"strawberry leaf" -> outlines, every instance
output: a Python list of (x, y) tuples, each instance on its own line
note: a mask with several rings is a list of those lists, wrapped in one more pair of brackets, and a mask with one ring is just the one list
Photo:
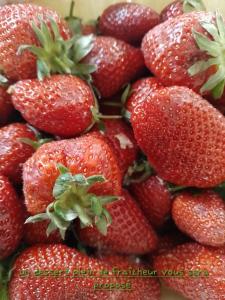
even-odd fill
[(193, 11), (205, 11), (206, 9), (206, 8), (202, 0), (183, 0), (183, 11), (186, 13)]

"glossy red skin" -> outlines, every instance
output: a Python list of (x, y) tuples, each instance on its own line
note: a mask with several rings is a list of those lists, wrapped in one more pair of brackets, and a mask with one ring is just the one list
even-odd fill
[(105, 131), (101, 132), (103, 136), (107, 138), (109, 145), (113, 148), (115, 153), (117, 157), (120, 168), (121, 171), (123, 175), (127, 172), (128, 168), (132, 165), (136, 158), (138, 151), (137, 143), (136, 143), (132, 130), (124, 121), (120, 120), (112, 120), (108, 119), (110, 120), (104, 120)]
[(172, 213), (173, 219), (179, 229), (188, 235), (193, 239), (202, 244), (216, 247), (220, 247), (225, 246), (225, 202), (220, 196), (213, 192), (208, 191), (200, 194), (193, 195), (186, 193), (181, 194), (176, 197), (173, 203)]
[(137, 77), (141, 73), (144, 68), (144, 63), (143, 56), (140, 49), (135, 48), (128, 44), (120, 40), (118, 40), (112, 37), (107, 37), (99, 36), (95, 38), (93, 50), (88, 54), (84, 60), (84, 62), (97, 65), (97, 70), (92, 75), (93, 79), (93, 83), (99, 91), (102, 97), (110, 97), (116, 94), (124, 85)]
[[(89, 257), (80, 253), (76, 250), (63, 245), (42, 245), (26, 249), (16, 260), (12, 278), (9, 287), (9, 298), (20, 300), (60, 300), (64, 299), (69, 300), (90, 300), (101, 299), (106, 300), (110, 299), (123, 300), (131, 299), (132, 300), (148, 300), (150, 294), (151, 300), (160, 300), (160, 294), (159, 285), (157, 281), (151, 278), (129, 278), (133, 289), (129, 291), (124, 291), (120, 289), (108, 290), (98, 290), (94, 289), (94, 284), (124, 283), (124, 277), (116, 277), (112, 275), (111, 271), (113, 267), (117, 267), (120, 271), (124, 267), (124, 263), (118, 263), (117, 261), (112, 265), (100, 260)], [(35, 270), (51, 270), (56, 271), (63, 270), (69, 269), (69, 277), (65, 273), (57, 276), (37, 276), (33, 275)], [(74, 270), (91, 270), (95, 276), (93, 277), (81, 275), (82, 276), (73, 278)], [(21, 278), (20, 271), (27, 269), (30, 274), (27, 278)], [(107, 270), (111, 273), (106, 277), (98, 276), (102, 270)]]
[(58, 230), (57, 230), (53, 232), (48, 236), (47, 237), (46, 231), (49, 224), (49, 221), (41, 221), (43, 222), (32, 223), (28, 223), (24, 225), (24, 236), (23, 238), (26, 244), (28, 245), (43, 244), (47, 244), (54, 243), (54, 244), (63, 242), (62, 241), (62, 239), (60, 235)]
[(183, 8), (183, 4), (181, 0), (177, 0), (170, 3), (161, 11), (160, 18), (162, 22), (165, 22), (166, 20), (174, 18), (179, 16), (183, 14), (184, 13)]
[(96, 36), (97, 32), (97, 28), (93, 25), (89, 24), (83, 24), (82, 27), (82, 34), (84, 35), (95, 34)]
[(13, 81), (17, 81), (23, 79), (35, 78), (37, 73), (36, 64), (36, 57), (28, 51), (24, 51), (21, 55), (17, 55), (18, 48), (22, 45), (39, 45), (34, 32), (30, 24), (33, 21), (39, 25), (38, 17), (40, 17), (49, 24), (49, 17), (53, 18), (59, 26), (60, 32), (63, 38), (67, 39), (71, 36), (67, 25), (64, 20), (59, 17), (57, 13), (47, 8), (31, 4), (17, 4), (15, 5), (6, 5), (1, 7), (0, 16), (0, 56), (1, 66), (6, 77)]
[[(157, 271), (159, 275), (163, 276), (163, 272), (166, 270), (172, 270), (174, 273), (184, 271), (185, 276), (171, 277), (164, 277), (162, 278), (166, 285), (183, 295), (185, 297), (192, 300), (224, 300), (225, 280), (224, 282), (225, 274), (225, 248), (217, 249), (203, 246), (196, 243), (189, 243), (187, 244), (180, 245), (173, 249), (157, 257), (154, 262), (154, 267)], [(189, 274), (189, 270), (194, 272), (198, 270), (203, 272), (200, 276), (191, 277)], [(209, 272), (209, 276), (204, 277), (204, 269)]]
[(129, 3), (123, 2), (121, 3), (113, 4), (106, 8), (100, 18), (99, 23), (99, 29), (102, 35), (116, 37), (114, 38), (120, 39), (128, 43), (135, 44), (140, 43), (144, 35), (150, 30), (154, 27), (159, 24), (160, 21), (159, 14), (149, 7), (141, 4), (133, 3)]
[(128, 254), (144, 254), (152, 251), (156, 249), (158, 240), (156, 234), (151, 226), (134, 200), (128, 192), (124, 190), (122, 194), (121, 199), (113, 203), (107, 205), (106, 207), (112, 217), (112, 224), (108, 228), (107, 236), (102, 235), (95, 227), (89, 227), (82, 229), (79, 228), (79, 237), (82, 242), (88, 246), (97, 247), (98, 249), (109, 250), (113, 252)]
[(170, 193), (165, 183), (162, 179), (157, 176), (152, 176), (144, 182), (138, 183), (134, 183), (131, 185), (131, 189), (134, 194), (136, 199), (141, 207), (145, 215), (148, 219), (151, 224), (155, 227), (160, 227), (163, 225), (170, 214), (172, 205), (172, 198)]
[(93, 95), (88, 85), (78, 77), (65, 75), (54, 75), (49, 78), (45, 78), (42, 82), (36, 79), (21, 81), (14, 85), (12, 89), (12, 101), (15, 107), (29, 123), (43, 131), (56, 135), (67, 137), (74, 137), (82, 133), (92, 124), (93, 120), (91, 109), (95, 104)]
[(188, 88), (175, 86), (159, 90), (150, 96), (143, 102), (136, 107), (135, 111), (132, 115), (131, 121), (137, 143), (148, 157), (150, 163), (156, 171), (159, 176), (165, 180), (180, 186), (192, 186), (202, 188), (213, 187), (225, 181), (225, 171), (224, 167), (225, 155), (225, 140), (221, 137), (225, 136), (225, 119), (219, 112), (200, 96)]
[(95, 133), (91, 133), (75, 139), (57, 141), (46, 144), (40, 147), (26, 163), (24, 166), (23, 174), (25, 202), (28, 211), (31, 215), (44, 212), (46, 208), (53, 200), (52, 192), (55, 181), (59, 175), (57, 164), (62, 164), (68, 168), (74, 174), (84, 174), (85, 176), (102, 175), (106, 178), (107, 182), (95, 184), (91, 189), (91, 192), (101, 195), (119, 195), (121, 192), (122, 177), (115, 154), (101, 134)]
[(163, 86), (159, 80), (157, 78), (153, 77), (148, 77), (150, 78), (146, 78), (140, 79), (134, 83), (131, 87), (131, 92), (132, 90), (131, 96), (127, 99), (126, 104), (126, 110), (130, 113), (132, 113), (135, 108), (138, 104), (146, 100), (147, 95), (149, 95), (153, 92), (163, 87)]
[(13, 106), (11, 102), (10, 96), (6, 91), (7, 88), (4, 87), (0, 85), (0, 127), (4, 125), (8, 122), (9, 118), (11, 115), (13, 110)]
[(14, 123), (3, 127), (0, 130), (0, 173), (10, 178), (13, 182), (17, 183), (21, 183), (22, 179), (22, 167), (28, 158), (32, 155), (34, 151), (33, 147), (30, 146), (24, 143), (19, 141), (20, 138), (28, 138), (35, 141), (35, 135), (33, 131), (24, 124), (20, 123)]
[(166, 86), (177, 85), (182, 86), (186, 86), (200, 93), (200, 89), (207, 80), (209, 76), (217, 70), (211, 69), (191, 77), (187, 70), (197, 61), (208, 58), (206, 54), (199, 49), (194, 39), (192, 32), (193, 29), (201, 33), (205, 34), (205, 30), (201, 27), (200, 22), (212, 22), (214, 18), (213, 13), (199, 12), (192, 12), (167, 21), (154, 28), (146, 34), (142, 42), (142, 50), (146, 65), (153, 74)]
[(0, 175), (0, 235), (0, 260), (5, 259), (15, 251), (19, 244), (22, 238), (23, 234), (25, 211), (12, 185), (9, 181), (5, 176)]

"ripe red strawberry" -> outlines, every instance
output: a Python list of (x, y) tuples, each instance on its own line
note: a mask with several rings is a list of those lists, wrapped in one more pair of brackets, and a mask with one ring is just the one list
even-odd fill
[(102, 35), (111, 36), (133, 44), (140, 43), (144, 35), (151, 29), (159, 23), (159, 15), (154, 10), (147, 6), (141, 4), (133, 3), (127, 3), (123, 2), (108, 6), (104, 11), (100, 18), (99, 23), (99, 29)]
[(120, 120), (104, 120), (104, 124), (105, 130), (100, 132), (107, 138), (107, 139), (110, 145), (114, 150), (117, 157), (120, 168), (122, 173), (125, 174), (127, 171), (130, 165), (132, 165), (135, 160), (137, 155), (138, 149), (132, 130), (124, 121)]
[(159, 176), (165, 180), (180, 186), (212, 187), (225, 181), (225, 171), (223, 163), (225, 160), (225, 141), (220, 137), (225, 135), (225, 120), (223, 116), (205, 100), (188, 88), (175, 86), (161, 89), (152, 94), (136, 108), (131, 120), (137, 142), (147, 156), (150, 163), (156, 171)]
[(183, 14), (183, 13), (187, 13), (193, 11), (204, 11), (205, 9), (204, 2), (203, 4), (202, 0), (176, 0), (166, 6), (162, 11), (160, 15), (161, 19), (162, 23), (163, 22), (169, 19), (174, 18)]
[(145, 218), (142, 212), (137, 205), (134, 200), (128, 192), (124, 190), (120, 199), (117, 201), (106, 206), (112, 218), (112, 224), (108, 227), (108, 232), (106, 236), (100, 234), (95, 228), (89, 227), (79, 230), (79, 237), (82, 242), (88, 246), (97, 247), (98, 249), (109, 250), (113, 252), (131, 254), (144, 254), (157, 248), (157, 237), (151, 226)]
[(6, 124), (9, 119), (10, 115), (11, 116), (13, 109), (12, 103), (11, 102), (10, 95), (6, 92), (6, 88), (0, 85), (0, 126), (2, 126)]
[(154, 266), (157, 271), (158, 275), (163, 277), (163, 281), (171, 288), (180, 293), (185, 297), (192, 300), (223, 300), (224, 298), (225, 280), (224, 282), (225, 274), (225, 249), (216, 249), (208, 247), (208, 248), (196, 243), (187, 243), (179, 246), (157, 257), (154, 262)]
[(22, 174), (22, 166), (25, 161), (31, 156), (34, 151), (32, 147), (20, 141), (21, 138), (28, 138), (35, 141), (35, 135), (32, 131), (27, 125), (19, 123), (14, 123), (3, 127), (0, 130), (0, 173), (8, 177), (13, 181), (17, 183), (20, 183), (22, 179), (21, 172)]
[[(58, 24), (60, 33), (64, 39), (68, 39), (70, 36), (69, 30), (67, 24), (52, 10), (42, 7), (30, 4), (18, 4), (16, 5), (6, 5), (1, 7), (0, 16), (0, 53), (1, 69), (6, 77), (14, 81), (24, 79), (35, 78), (37, 71), (37, 59), (32, 53), (25, 51), (20, 55), (17, 54), (18, 48), (22, 45), (34, 45), (39, 46), (39, 43), (30, 23), (40, 24), (40, 18), (50, 26), (50, 18), (54, 20)], [(49, 56), (49, 52), (45, 57), (45, 61), (50, 67), (53, 63), (52, 58), (52, 52)], [(57, 52), (58, 59), (61, 59), (60, 55)], [(47, 39), (49, 43), (51, 41)]]
[(127, 83), (134, 79), (140, 74), (143, 69), (144, 65), (143, 57), (140, 49), (135, 48), (124, 42), (111, 37), (99, 37), (101, 36), (95, 38), (94, 42), (94, 46), (91, 52), (87, 55), (83, 61), (85, 63), (91, 64), (96, 66), (97, 70), (92, 74), (93, 79), (93, 83), (99, 91), (102, 97), (110, 97), (114, 95)]
[(9, 181), (5, 176), (0, 176), (0, 236), (0, 260), (4, 259), (10, 255), (15, 251), (19, 244), (22, 238), (23, 234), (23, 228), (25, 213), (24, 209), (13, 187)]
[(127, 99), (126, 104), (126, 110), (131, 114), (137, 105), (146, 99), (147, 95), (148, 95), (157, 90), (163, 87), (163, 86), (160, 81), (157, 78), (151, 77), (148, 78), (140, 79), (134, 83), (131, 87), (131, 94), (129, 98)]
[(15, 107), (29, 123), (38, 128), (52, 134), (67, 137), (73, 137), (82, 133), (93, 124), (93, 118), (91, 108), (95, 106), (95, 102), (93, 94), (89, 86), (84, 81), (77, 77), (65, 75), (54, 75), (49, 78), (45, 78), (42, 82), (36, 79), (21, 81), (15, 84), (11, 89), (13, 103)]
[(183, 193), (176, 197), (173, 203), (172, 211), (172, 215), (175, 222), (178, 228), (182, 231), (201, 244), (218, 247), (221, 246), (225, 246), (225, 202), (220, 196), (213, 192), (207, 191), (200, 194), (192, 195), (187, 193)]
[[(115, 263), (112, 265), (97, 259), (92, 258), (82, 254), (75, 250), (63, 245), (43, 245), (29, 248), (22, 253), (17, 259), (15, 263), (12, 278), (9, 285), (9, 298), (18, 300), (27, 299), (37, 300), (41, 299), (56, 300), (60, 300), (64, 299), (71, 300), (77, 299), (78, 300), (84, 299), (93, 300), (99, 298), (106, 300), (111, 299), (125, 300), (129, 298), (131, 300), (148, 300), (150, 295), (151, 300), (159, 300), (160, 296), (159, 285), (157, 281), (151, 278), (129, 278), (129, 280), (121, 276), (116, 277), (112, 272), (113, 268), (121, 270), (124, 265)], [(125, 291), (121, 288), (115, 288), (116, 283), (121, 284), (128, 281), (131, 285), (131, 289)], [(27, 269), (29, 275), (25, 278), (21, 277), (20, 272)], [(110, 273), (106, 276), (100, 276), (103, 269)], [(35, 276), (35, 270), (37, 275), (37, 270), (43, 271), (43, 275)], [(86, 274), (76, 274), (76, 271), (80, 272), (81, 270), (86, 271)], [(44, 271), (49, 272), (49, 276), (44, 276)], [(110, 288), (110, 284), (114, 284), (114, 288)]]
[(166, 184), (162, 179), (157, 176), (151, 176), (150, 178), (142, 182), (138, 183), (134, 183), (131, 185), (131, 189), (143, 212), (148, 219), (151, 224), (156, 227), (161, 227), (165, 222), (167, 218), (170, 214), (172, 205), (172, 198), (168, 188)]

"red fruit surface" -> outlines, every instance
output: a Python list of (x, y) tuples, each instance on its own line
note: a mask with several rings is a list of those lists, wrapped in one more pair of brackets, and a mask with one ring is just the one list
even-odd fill
[(144, 63), (143, 56), (140, 49), (135, 48), (128, 44), (120, 40), (118, 40), (112, 37), (106, 37), (100, 36), (95, 38), (93, 50), (85, 57), (84, 62), (96, 65), (98, 69), (92, 75), (93, 79), (93, 83), (99, 91), (102, 97), (110, 97), (116, 94), (124, 85), (137, 77), (142, 71), (144, 67)]
[[(173, 289), (189, 299), (194, 300), (224, 300), (225, 280), (224, 282), (225, 274), (225, 249), (216, 249), (208, 247), (205, 247), (196, 243), (189, 243), (187, 244), (180, 245), (164, 254), (158, 256), (154, 262), (154, 267), (157, 271), (159, 276), (163, 276), (163, 280), (167, 286)], [(177, 276), (166, 277), (162, 275), (165, 270), (172, 270), (174, 274), (180, 273), (182, 276)], [(206, 276), (208, 274), (203, 271), (207, 271), (209, 275)], [(198, 271), (202, 271), (202, 273), (198, 273)]]
[(128, 192), (124, 190), (123, 194), (119, 200), (107, 205), (106, 207), (112, 217), (112, 224), (108, 228), (107, 236), (100, 234), (95, 227), (89, 227), (79, 230), (79, 236), (81, 241), (87, 245), (90, 246), (105, 250), (110, 250), (117, 253), (134, 254), (143, 254), (152, 251), (156, 249), (158, 240), (156, 234), (138, 206), (137, 205), (134, 200)]
[(213, 13), (197, 12), (192, 12), (167, 21), (154, 28), (145, 35), (142, 44), (142, 49), (146, 65), (149, 69), (164, 85), (169, 86), (173, 85), (186, 86), (198, 92), (210, 75), (216, 71), (216, 69), (211, 69), (193, 76), (189, 76), (188, 69), (197, 61), (208, 58), (206, 54), (198, 48), (192, 33), (193, 29), (198, 32), (205, 33), (205, 31), (200, 24), (200, 22), (212, 22), (214, 17)]
[(138, 149), (132, 130), (124, 121), (120, 120), (112, 120), (108, 119), (110, 120), (104, 120), (104, 124), (105, 128), (104, 132), (100, 132), (108, 139), (109, 145), (113, 148), (118, 160), (119, 165), (122, 173), (125, 174), (129, 168), (135, 160), (137, 155)]
[(153, 92), (163, 87), (163, 86), (160, 81), (157, 78), (151, 77), (148, 78), (140, 79), (134, 83), (131, 87), (131, 91), (132, 91), (131, 95), (128, 99), (126, 103), (126, 110), (131, 113), (132, 113), (136, 106), (140, 103), (144, 101), (147, 97), (149, 95)]
[(10, 255), (15, 251), (19, 244), (22, 238), (23, 234), (23, 226), (24, 222), (25, 212), (24, 208), (13, 187), (9, 181), (5, 176), (0, 176), (0, 260), (4, 259)]
[(65, 75), (54, 75), (49, 78), (45, 78), (42, 82), (36, 79), (21, 81), (14, 85), (12, 89), (12, 100), (15, 107), (29, 123), (38, 128), (49, 133), (66, 137), (73, 137), (83, 132), (92, 124), (93, 120), (91, 109), (94, 104), (94, 98), (90, 88), (84, 81), (77, 77)]
[(132, 116), (131, 120), (137, 142), (148, 157), (150, 163), (156, 171), (159, 176), (165, 180), (181, 186), (212, 187), (217, 185), (225, 181), (225, 170), (224, 166), (225, 156), (225, 120), (224, 116), (201, 97), (188, 88), (175, 86), (159, 90), (150, 96), (136, 108), (135, 112)]
[(166, 20), (174, 18), (179, 16), (183, 14), (184, 13), (183, 8), (183, 4), (181, 0), (177, 0), (170, 3), (161, 11), (160, 18), (162, 22), (165, 22)]
[(22, 138), (27, 138), (35, 140), (35, 135), (30, 128), (27, 127), (27, 125), (19, 123), (14, 123), (3, 127), (0, 130), (0, 173), (10, 178), (14, 183), (20, 183), (22, 179), (22, 167), (26, 160), (33, 154), (34, 150), (32, 147), (18, 140)]
[(24, 51), (21, 55), (17, 55), (18, 48), (22, 45), (39, 45), (34, 32), (31, 26), (31, 22), (33, 21), (37, 24), (39, 23), (38, 16), (50, 25), (49, 18), (51, 17), (58, 24), (61, 35), (64, 39), (68, 39), (70, 36), (69, 30), (67, 25), (57, 14), (57, 13), (45, 7), (29, 4), (18, 4), (16, 5), (6, 5), (1, 7), (0, 14), (0, 55), (1, 67), (6, 77), (13, 81), (17, 81), (23, 79), (35, 78), (37, 73), (36, 66), (36, 57), (28, 51)]
[(149, 7), (141, 4), (133, 3), (129, 3), (121, 2), (107, 7), (101, 16), (99, 22), (99, 29), (102, 35), (111, 36), (122, 40), (129, 43), (135, 44), (140, 42), (145, 34), (160, 22), (159, 14)]
[(10, 115), (11, 116), (13, 109), (13, 107), (11, 101), (10, 95), (6, 92), (6, 88), (0, 85), (0, 126), (2, 126), (6, 124), (9, 119)]
[[(160, 292), (158, 282), (150, 278), (128, 278), (132, 286), (132, 290), (126, 291), (121, 289), (107, 290), (104, 289), (100, 290), (94, 289), (95, 284), (125, 283), (124, 277), (117, 277), (113, 276), (111, 271), (113, 267), (111, 264), (89, 257), (80, 253), (76, 250), (63, 245), (43, 245), (32, 247), (25, 250), (17, 259), (14, 266), (13, 275), (9, 287), (9, 295), (10, 299), (25, 300), (25, 299), (40, 300), (40, 299), (47, 300), (88, 300), (101, 299), (106, 300), (110, 299), (123, 300), (148, 300), (150, 295), (151, 300), (160, 300)], [(59, 275), (39, 276), (35, 276), (34, 273), (37, 269), (45, 271), (54, 271)], [(95, 277), (84, 275), (73, 277), (74, 270), (90, 270)], [(20, 277), (21, 270), (28, 270), (29, 276), (25, 278)], [(109, 275), (105, 277), (98, 276), (102, 270), (109, 270)], [(115, 267), (122, 269), (124, 265), (116, 264)], [(64, 273), (67, 268), (69, 273)], [(62, 270), (61, 274), (58, 272)]]
[(225, 246), (225, 202), (220, 196), (213, 192), (207, 191), (200, 194), (192, 195), (187, 193), (183, 193), (176, 197), (173, 203), (172, 214), (174, 220), (178, 228), (185, 233), (198, 242), (202, 244), (216, 247)]
[(163, 225), (170, 214), (172, 205), (172, 198), (170, 193), (165, 183), (162, 179), (157, 176), (152, 176), (144, 182), (138, 183), (134, 183), (131, 185), (131, 189), (143, 212), (148, 219), (151, 224), (156, 227), (160, 227)]
[(46, 208), (53, 200), (52, 192), (54, 184), (59, 174), (57, 164), (61, 164), (68, 168), (73, 175), (82, 173), (86, 176), (97, 175), (103, 175), (107, 181), (102, 183), (97, 183), (91, 188), (91, 192), (101, 195), (119, 195), (121, 192), (121, 187), (122, 177), (115, 154), (101, 134), (91, 133), (75, 139), (64, 140), (48, 143), (40, 147), (26, 163), (24, 166), (23, 174), (25, 201), (28, 211), (31, 215), (44, 212)]

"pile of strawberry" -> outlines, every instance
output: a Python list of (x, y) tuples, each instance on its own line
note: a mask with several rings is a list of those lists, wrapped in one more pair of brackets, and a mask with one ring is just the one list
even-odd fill
[[(160, 16), (148, 6), (131, 3), (121, 3), (110, 6), (101, 15), (96, 25), (85, 25), (71, 13), (65, 20), (49, 9), (29, 4), (5, 5), (0, 8), (0, 244), (0, 299), (19, 300), (79, 300), (83, 299), (160, 300), (160, 281), (189, 299), (196, 300), (225, 300), (225, 117), (225, 22), (218, 13), (205, 12), (203, 3), (199, 0), (177, 0), (165, 8)], [(158, 277), (114, 277), (111, 271), (112, 267), (125, 270), (132, 268), (156, 269)], [(108, 276), (98, 277), (79, 276), (72, 279), (68, 274), (78, 268), (98, 272), (104, 269), (109, 271)], [(132, 284), (131, 290), (107, 289), (107, 285), (120, 284), (127, 280)], [(56, 272), (68, 270), (60, 276), (35, 276), (35, 270)], [(197, 270), (201, 274), (208, 272), (209, 276), (196, 276)], [(96, 281), (101, 288), (93, 289)], [(165, 276), (165, 270), (170, 270), (170, 276)]]

